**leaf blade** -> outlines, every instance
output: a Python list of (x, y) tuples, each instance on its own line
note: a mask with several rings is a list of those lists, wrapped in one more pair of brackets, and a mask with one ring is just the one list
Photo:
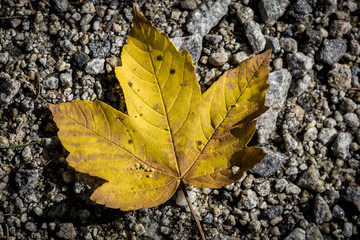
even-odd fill
[[(255, 127), (256, 123), (255, 119), (268, 109), (265, 106), (265, 93), (268, 86), (266, 79), (268, 78), (269, 71), (268, 67), (270, 59), (270, 51), (268, 51), (243, 62), (240, 66), (235, 69), (228, 71), (204, 93), (201, 101), (197, 109), (201, 113), (196, 122), (201, 125), (202, 132), (196, 131), (199, 127), (193, 123), (193, 133), (197, 142), (202, 142), (201, 146), (195, 159), (181, 166), (184, 170), (184, 181), (192, 185), (199, 186), (198, 183), (190, 180), (198, 176), (206, 174), (211, 175), (212, 172), (216, 172), (218, 168), (223, 169), (225, 166), (231, 169), (232, 165), (228, 160), (238, 151), (245, 148), (246, 144), (250, 141), (255, 131)], [(248, 66), (254, 66), (253, 70)], [(225, 186), (221, 184), (217, 187)], [(190, 144), (188, 140), (186, 145)]]
[[(135, 182), (142, 183), (144, 195), (147, 196), (149, 192), (154, 192), (152, 187), (146, 187), (145, 181), (152, 181), (152, 177), (148, 179), (148, 176), (153, 175), (157, 177), (157, 182), (153, 183), (153, 187), (164, 179), (165, 182), (174, 182), (171, 188), (163, 188), (153, 194), (157, 195), (160, 194), (166, 198), (157, 199), (156, 205), (166, 201), (171, 197), (177, 186), (175, 183), (177, 178), (170, 168), (166, 166), (156, 165), (156, 161), (152, 160), (152, 157), (146, 153), (145, 147), (142, 142), (134, 131), (129, 120), (128, 116), (99, 101), (92, 102), (86, 101), (74, 100), (70, 103), (66, 103), (58, 105), (51, 105), (50, 108), (54, 116), (54, 120), (59, 128), (58, 135), (63, 145), (70, 153), (67, 158), (67, 162), (78, 171), (87, 173), (109, 181), (107, 185), (103, 187), (93, 196), (98, 203), (111, 204), (107, 207), (115, 206), (113, 202), (106, 200), (108, 196), (104, 195), (102, 200), (98, 193), (103, 191), (110, 185), (122, 179), (121, 188), (121, 192), (132, 192), (130, 181), (133, 185)], [(120, 209), (130, 209), (134, 206), (138, 206), (136, 199), (128, 195), (122, 198), (122, 204), (118, 205)]]
[[(171, 165), (174, 171), (179, 173), (176, 141), (180, 136), (176, 133), (181, 130), (188, 119), (189, 113), (196, 102), (200, 101), (201, 97), (200, 89), (197, 81), (191, 57), (187, 51), (178, 52), (174, 46), (166, 35), (160, 32), (135, 9), (133, 22), (134, 26), (131, 31), (128, 45), (124, 46), (122, 54), (122, 66), (115, 69), (116, 75), (124, 92), (127, 109), (135, 127), (142, 129), (143, 135), (146, 139), (148, 147), (153, 149), (154, 154), (158, 156), (159, 160), (164, 164)], [(158, 139), (152, 139), (147, 136), (156, 136)], [(147, 81), (142, 80), (147, 77)], [(158, 145), (160, 140), (161, 146)]]

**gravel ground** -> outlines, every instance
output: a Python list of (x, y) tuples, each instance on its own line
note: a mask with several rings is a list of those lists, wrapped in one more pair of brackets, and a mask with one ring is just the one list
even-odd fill
[[(264, 147), (269, 155), (240, 181), (222, 189), (199, 189), (188, 186), (189, 195), (208, 239), (294, 239), (359, 239), (360, 223), (360, 103), (360, 41), (360, 2), (356, 0), (212, 0), (156, 0), (146, 1), (140, 0), (135, 2), (145, 15), (159, 30), (166, 32), (179, 49), (188, 49), (193, 58), (202, 89), (208, 88), (221, 74), (254, 54), (269, 48), (273, 48), (267, 102), (271, 109), (259, 119), (257, 136), (251, 144)], [(56, 135), (56, 129), (47, 104), (65, 102), (75, 99), (91, 100), (100, 99), (119, 109), (124, 109), (123, 97), (112, 70), (119, 64), (121, 48), (126, 43), (132, 17), (132, 1), (108, 0), (1, 0), (0, 8), (0, 239), (7, 239), (199, 239), (196, 226), (181, 194), (175, 196), (165, 204), (154, 208), (127, 212), (105, 208), (90, 201), (89, 196), (103, 181), (75, 171), (65, 163), (66, 153)], [(27, 143), (32, 145), (8, 148)]]

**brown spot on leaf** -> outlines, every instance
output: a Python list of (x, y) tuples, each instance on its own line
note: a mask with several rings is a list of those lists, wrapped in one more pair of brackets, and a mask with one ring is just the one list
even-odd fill
[(175, 72), (175, 69), (171, 69), (170, 72), (170, 74), (175, 74), (176, 70)]
[(232, 82), (228, 82), (227, 85), (227, 87), (233, 90), (234, 88), (234, 86)]
[(128, 141), (128, 144), (132, 144), (133, 142), (130, 138)]
[(128, 84), (131, 88), (133, 85), (133, 83), (129, 81)]
[(158, 55), (156, 59), (159, 61), (163, 60), (163, 57), (160, 55)]

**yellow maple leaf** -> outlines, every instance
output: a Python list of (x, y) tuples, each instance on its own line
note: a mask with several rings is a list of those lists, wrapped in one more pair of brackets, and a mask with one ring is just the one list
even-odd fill
[(240, 179), (244, 172), (252, 168), (264, 158), (265, 154), (260, 148), (246, 146), (255, 132), (256, 118), (268, 109), (264, 106), (269, 70), (270, 50), (243, 62), (236, 68), (228, 71), (203, 94), (201, 94), (191, 57), (187, 51), (177, 51), (167, 36), (159, 31), (136, 10), (134, 10), (133, 26), (127, 45), (122, 48), (122, 66), (116, 68), (115, 73), (124, 92), (127, 110), (125, 114), (98, 100), (94, 102), (77, 100), (59, 105), (49, 105), (59, 130), (58, 135), (64, 147), (70, 152), (67, 162), (78, 171), (102, 178), (108, 181), (93, 192), (91, 199), (108, 207), (129, 210), (154, 207), (167, 201), (176, 191), (180, 184), (189, 184), (198, 187), (219, 188), (230, 184)]

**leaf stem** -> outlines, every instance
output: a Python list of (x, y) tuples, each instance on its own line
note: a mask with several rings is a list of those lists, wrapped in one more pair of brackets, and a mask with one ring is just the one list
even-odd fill
[(204, 233), (199, 220), (198, 219), (193, 209), (192, 208), (189, 198), (187, 193), (186, 188), (183, 182), (181, 181), (180, 180), (180, 185), (185, 197), (186, 201), (193, 216), (196, 222), (198, 229), (200, 233), (201, 237), (202, 240), (206, 240)]

